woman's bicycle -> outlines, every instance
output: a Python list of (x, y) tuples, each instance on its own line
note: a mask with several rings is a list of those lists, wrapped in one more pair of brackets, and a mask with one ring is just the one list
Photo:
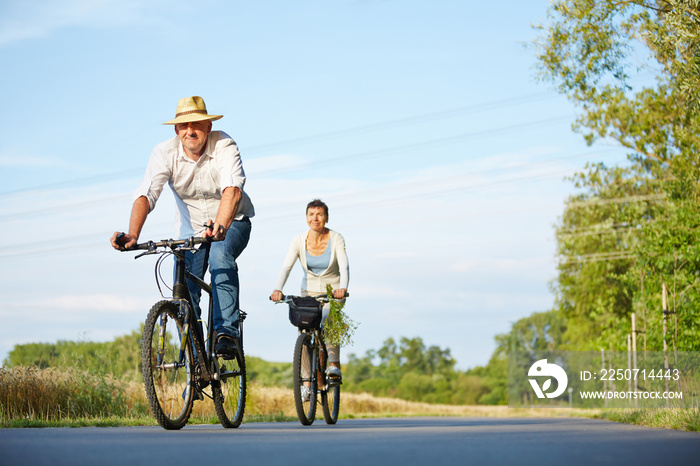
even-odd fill
[[(244, 414), (246, 395), (246, 379), (245, 358), (243, 352), (243, 321), (247, 314), (240, 310), (238, 324), (240, 343), (234, 358), (213, 354), (216, 337), (213, 326), (212, 286), (187, 270), (186, 251), (193, 251), (197, 254), (205, 254), (202, 271), (206, 270), (211, 239), (192, 237), (184, 240), (167, 240), (137, 244), (127, 250), (145, 250), (138, 258), (147, 255), (160, 254), (156, 267), (156, 282), (162, 295), (160, 269), (165, 257), (172, 255), (175, 259), (175, 275), (172, 298), (157, 302), (149, 311), (143, 331), (141, 359), (145, 390), (152, 413), (161, 426), (166, 429), (181, 429), (190, 417), (195, 399), (203, 400), (205, 395), (213, 400), (217, 416), (225, 428), (239, 427)], [(210, 295), (206, 338), (202, 323), (197, 317), (191, 301), (187, 280), (191, 280)]]
[(317, 405), (318, 394), (320, 394), (324, 418), (327, 424), (335, 424), (338, 419), (340, 403), (340, 386), (342, 382), (340, 378), (326, 375), (328, 356), (321, 323), (323, 304), (328, 303), (331, 298), (325, 295), (303, 297), (288, 295), (275, 303), (287, 303), (289, 307), (289, 314), (290, 322), (300, 330), (295, 346), (293, 360), (293, 386), (295, 405), (298, 417), (302, 425), (308, 426), (314, 423)]

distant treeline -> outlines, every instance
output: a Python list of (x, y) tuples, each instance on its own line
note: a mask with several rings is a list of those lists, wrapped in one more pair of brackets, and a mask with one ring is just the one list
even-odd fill
[[(451, 357), (450, 350), (434, 346), (426, 347), (421, 338), (403, 338), (397, 343), (394, 339), (387, 339), (381, 349), (368, 351), (362, 358), (350, 353), (348, 363), (343, 366), (344, 382), (343, 389), (354, 393), (366, 392), (378, 396), (399, 398), (404, 400), (448, 404), (507, 404), (506, 383), (506, 358), (494, 358), (487, 367), (473, 369), (466, 372), (455, 370), (455, 360)], [(141, 332), (135, 331), (105, 343), (64, 341), (16, 345), (4, 362), (8, 367), (35, 366), (42, 368), (76, 369), (99, 375), (109, 375), (130, 380), (141, 380), (140, 357)], [(268, 362), (256, 357), (246, 356), (249, 382), (269, 386), (291, 386), (292, 376), (292, 364), (283, 362)]]

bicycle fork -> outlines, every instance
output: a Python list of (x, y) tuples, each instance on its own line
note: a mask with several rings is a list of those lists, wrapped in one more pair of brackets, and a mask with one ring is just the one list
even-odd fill
[(195, 363), (196, 373), (200, 379), (207, 382), (218, 378), (218, 371), (213, 376), (208, 365), (208, 355), (202, 343), (203, 337), (196, 321), (193, 326), (191, 320), (194, 315), (194, 311), (187, 300), (177, 300), (180, 307), (185, 310), (185, 316), (182, 333), (180, 337), (180, 348), (179, 361), (185, 361), (185, 351), (187, 351), (188, 345), (192, 345), (194, 351), (194, 355), (198, 356)]

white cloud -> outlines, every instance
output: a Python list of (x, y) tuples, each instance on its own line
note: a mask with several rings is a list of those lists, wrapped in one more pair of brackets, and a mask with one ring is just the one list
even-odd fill
[(51, 158), (34, 156), (23, 154), (15, 154), (11, 155), (7, 154), (0, 154), (0, 167), (22, 168), (23, 167), (28, 168), (45, 167), (54, 166), (59, 164), (56, 160)]
[(256, 175), (254, 176), (260, 175), (265, 176), (276, 171), (280, 171), (297, 168), (307, 163), (307, 159), (300, 156), (287, 154), (252, 158), (244, 158), (245, 168), (247, 176)]
[(478, 271), (482, 273), (497, 273), (517, 271), (526, 271), (536, 269), (548, 268), (552, 266), (552, 259), (549, 257), (535, 257), (537, 258), (514, 259), (490, 259), (486, 260), (480, 259), (465, 259), (454, 264), (451, 269), (457, 272), (469, 272)]
[(41, 309), (53, 313), (59, 312), (64, 315), (74, 313), (80, 313), (84, 311), (108, 312), (121, 313), (131, 313), (135, 311), (141, 312), (151, 304), (151, 300), (141, 298), (110, 294), (80, 294), (59, 296), (36, 300), (31, 300), (8, 305), (4, 304), (0, 305), (0, 310), (12, 308), (23, 309)]
[(0, 46), (6, 45), (28, 39), (46, 38), (59, 29), (75, 26), (93, 28), (97, 28), (139, 23), (146, 21), (146, 9), (151, 9), (163, 2), (147, 2), (116, 0), (40, 0), (28, 2), (21, 0), (14, 0), (4, 5), (0, 21)]

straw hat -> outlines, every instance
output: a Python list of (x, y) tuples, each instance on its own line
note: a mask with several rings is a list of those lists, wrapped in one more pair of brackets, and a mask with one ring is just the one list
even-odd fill
[(193, 96), (180, 99), (177, 105), (175, 118), (164, 123), (165, 125), (172, 124), (172, 125), (189, 122), (202, 121), (212, 121), (217, 120), (223, 117), (223, 115), (208, 115), (204, 100), (198, 96)]

